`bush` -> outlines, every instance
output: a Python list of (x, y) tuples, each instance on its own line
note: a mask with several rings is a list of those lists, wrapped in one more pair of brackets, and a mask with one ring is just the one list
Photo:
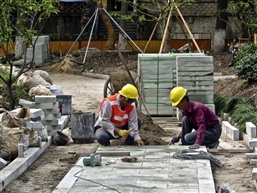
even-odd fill
[(251, 45), (246, 46), (240, 50), (238, 52), (235, 58), (235, 62), (236, 74), (237, 76), (248, 81), (248, 82), (252, 82), (257, 81), (257, 54), (256, 56), (257, 50), (257, 46), (253, 44), (249, 44)]
[(231, 124), (236, 126), (240, 131), (242, 133), (244, 133), (246, 128), (245, 127), (245, 123), (247, 122), (251, 122), (255, 125), (257, 125), (257, 116), (256, 107), (253, 101), (249, 100), (245, 100), (238, 98), (229, 98), (219, 95), (221, 94), (215, 93), (214, 95), (214, 99), (215, 111), (218, 116), (221, 116), (223, 112), (224, 113), (229, 113), (229, 114), (231, 118)]
[(237, 76), (246, 80), (249, 82), (252, 82), (257, 81), (257, 55), (249, 55), (244, 57), (237, 63), (236, 64), (236, 74)]
[(235, 60), (236, 65), (239, 61), (240, 63), (240, 60), (246, 56), (253, 55), (257, 53), (257, 46), (254, 44), (250, 44), (248, 45), (247, 45), (240, 49), (237, 53), (235, 59)]

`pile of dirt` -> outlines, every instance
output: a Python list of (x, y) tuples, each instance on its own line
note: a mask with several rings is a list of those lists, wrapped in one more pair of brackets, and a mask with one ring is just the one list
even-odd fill
[[(169, 133), (163, 129), (158, 125), (154, 123), (151, 117), (146, 115), (139, 111), (138, 110), (138, 115), (141, 121), (141, 125), (140, 136), (143, 141), (144, 141), (144, 145), (167, 145), (167, 141), (163, 140), (162, 137), (172, 136), (174, 134), (170, 133)], [(112, 145), (124, 145), (125, 139), (121, 138), (120, 139), (112, 141)]]
[[(68, 55), (64, 56), (63, 60), (41, 68), (43, 70), (50, 72), (68, 73), (80, 75), (82, 72), (88, 72), (100, 74), (104, 74), (108, 75), (113, 72), (117, 70), (126, 70), (126, 68), (122, 62), (116, 50), (108, 51), (101, 51), (93, 48), (88, 50), (86, 56), (85, 53), (86, 53), (85, 49), (78, 50)], [(126, 63), (129, 70), (136, 72), (137, 70), (137, 65), (138, 53), (133, 51), (122, 51), (122, 55)]]

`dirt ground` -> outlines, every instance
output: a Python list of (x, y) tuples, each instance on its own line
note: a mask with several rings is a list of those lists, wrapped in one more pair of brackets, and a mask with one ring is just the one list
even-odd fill
[[(72, 94), (73, 109), (98, 113), (98, 105), (103, 95), (103, 87), (105, 80), (99, 79), (95, 83), (95, 79), (86, 77), (81, 75), (86, 72), (90, 72), (102, 74), (108, 74), (114, 71), (125, 70), (124, 66), (116, 52), (100, 52), (94, 49), (94, 52), (90, 52), (87, 58), (85, 65), (80, 65), (83, 55), (78, 52), (73, 54), (72, 59), (67, 57), (57, 65), (48, 66), (43, 69), (49, 72), (54, 84), (61, 86), (66, 94)], [(25, 193), (29, 192), (46, 193), (51, 192), (58, 184), (67, 172), (73, 165), (76, 161), (78, 157), (94, 152), (98, 148), (98, 143), (84, 144), (74, 144), (71, 140), (67, 145), (61, 146), (51, 145), (28, 170), (10, 184), (2, 193), (20, 192)], [(216, 186), (227, 186), (232, 192), (245, 193), (257, 192), (253, 184), (251, 172), (253, 167), (245, 157), (245, 153), (226, 153), (222, 154), (214, 154), (223, 164), (222, 168), (213, 167), (214, 180)], [(169, 142), (162, 137), (169, 139), (173, 134), (177, 132), (177, 129), (171, 129), (167, 132), (158, 125), (154, 124), (150, 118), (140, 113), (140, 117), (143, 121), (141, 132), (141, 136), (146, 145), (165, 145)], [(226, 96), (255, 97), (256, 90), (256, 85), (247, 85), (244, 81), (237, 79), (226, 79), (215, 82), (215, 92), (218, 92)], [(231, 56), (227, 53), (220, 53), (218, 54), (209, 54), (214, 56), (214, 66), (215, 72), (222, 72), (222, 75), (234, 75), (235, 71), (233, 67), (229, 67)], [(123, 55), (130, 70), (136, 71), (137, 63), (137, 53), (124, 52)], [(241, 141), (237, 142), (232, 142), (223, 135), (222, 140), (236, 146), (240, 146)], [(122, 141), (115, 141), (112, 145), (120, 144)]]

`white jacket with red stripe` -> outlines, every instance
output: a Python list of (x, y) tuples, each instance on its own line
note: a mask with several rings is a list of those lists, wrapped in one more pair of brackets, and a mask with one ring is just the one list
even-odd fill
[[(138, 130), (138, 117), (135, 105), (135, 103), (133, 103), (124, 110), (121, 110), (120, 105), (120, 94), (115, 94), (103, 100), (100, 105), (100, 111), (99, 116), (94, 126), (98, 125), (102, 126), (106, 131), (110, 133), (113, 137), (118, 138), (119, 136), (114, 134), (114, 127), (119, 128), (121, 129), (124, 125), (128, 123), (129, 127), (131, 125), (135, 125), (137, 130)], [(133, 133), (134, 141), (139, 140), (141, 139), (138, 132), (137, 133)]]

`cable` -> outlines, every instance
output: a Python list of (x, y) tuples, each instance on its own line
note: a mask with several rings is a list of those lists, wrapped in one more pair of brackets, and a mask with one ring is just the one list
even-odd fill
[(82, 169), (76, 173), (75, 172), (74, 177), (76, 177), (76, 178), (91, 182), (96, 184), (107, 188), (111, 190), (113, 190), (119, 193), (122, 193), (120, 191), (114, 188), (112, 188), (108, 186), (98, 182), (88, 179), (78, 176), (76, 175), (79, 173), (83, 171), (84, 170), (85, 170), (82, 166), (78, 165), (73, 165), (76, 166), (83, 168)]
[(200, 150), (200, 151), (189, 149), (183, 149), (185, 150), (181, 150), (172, 155), (173, 158), (178, 159), (207, 159), (214, 163), (215, 164), (220, 167), (222, 167), (222, 165), (221, 161), (216, 158), (215, 157), (215, 156), (210, 153), (203, 151)]

